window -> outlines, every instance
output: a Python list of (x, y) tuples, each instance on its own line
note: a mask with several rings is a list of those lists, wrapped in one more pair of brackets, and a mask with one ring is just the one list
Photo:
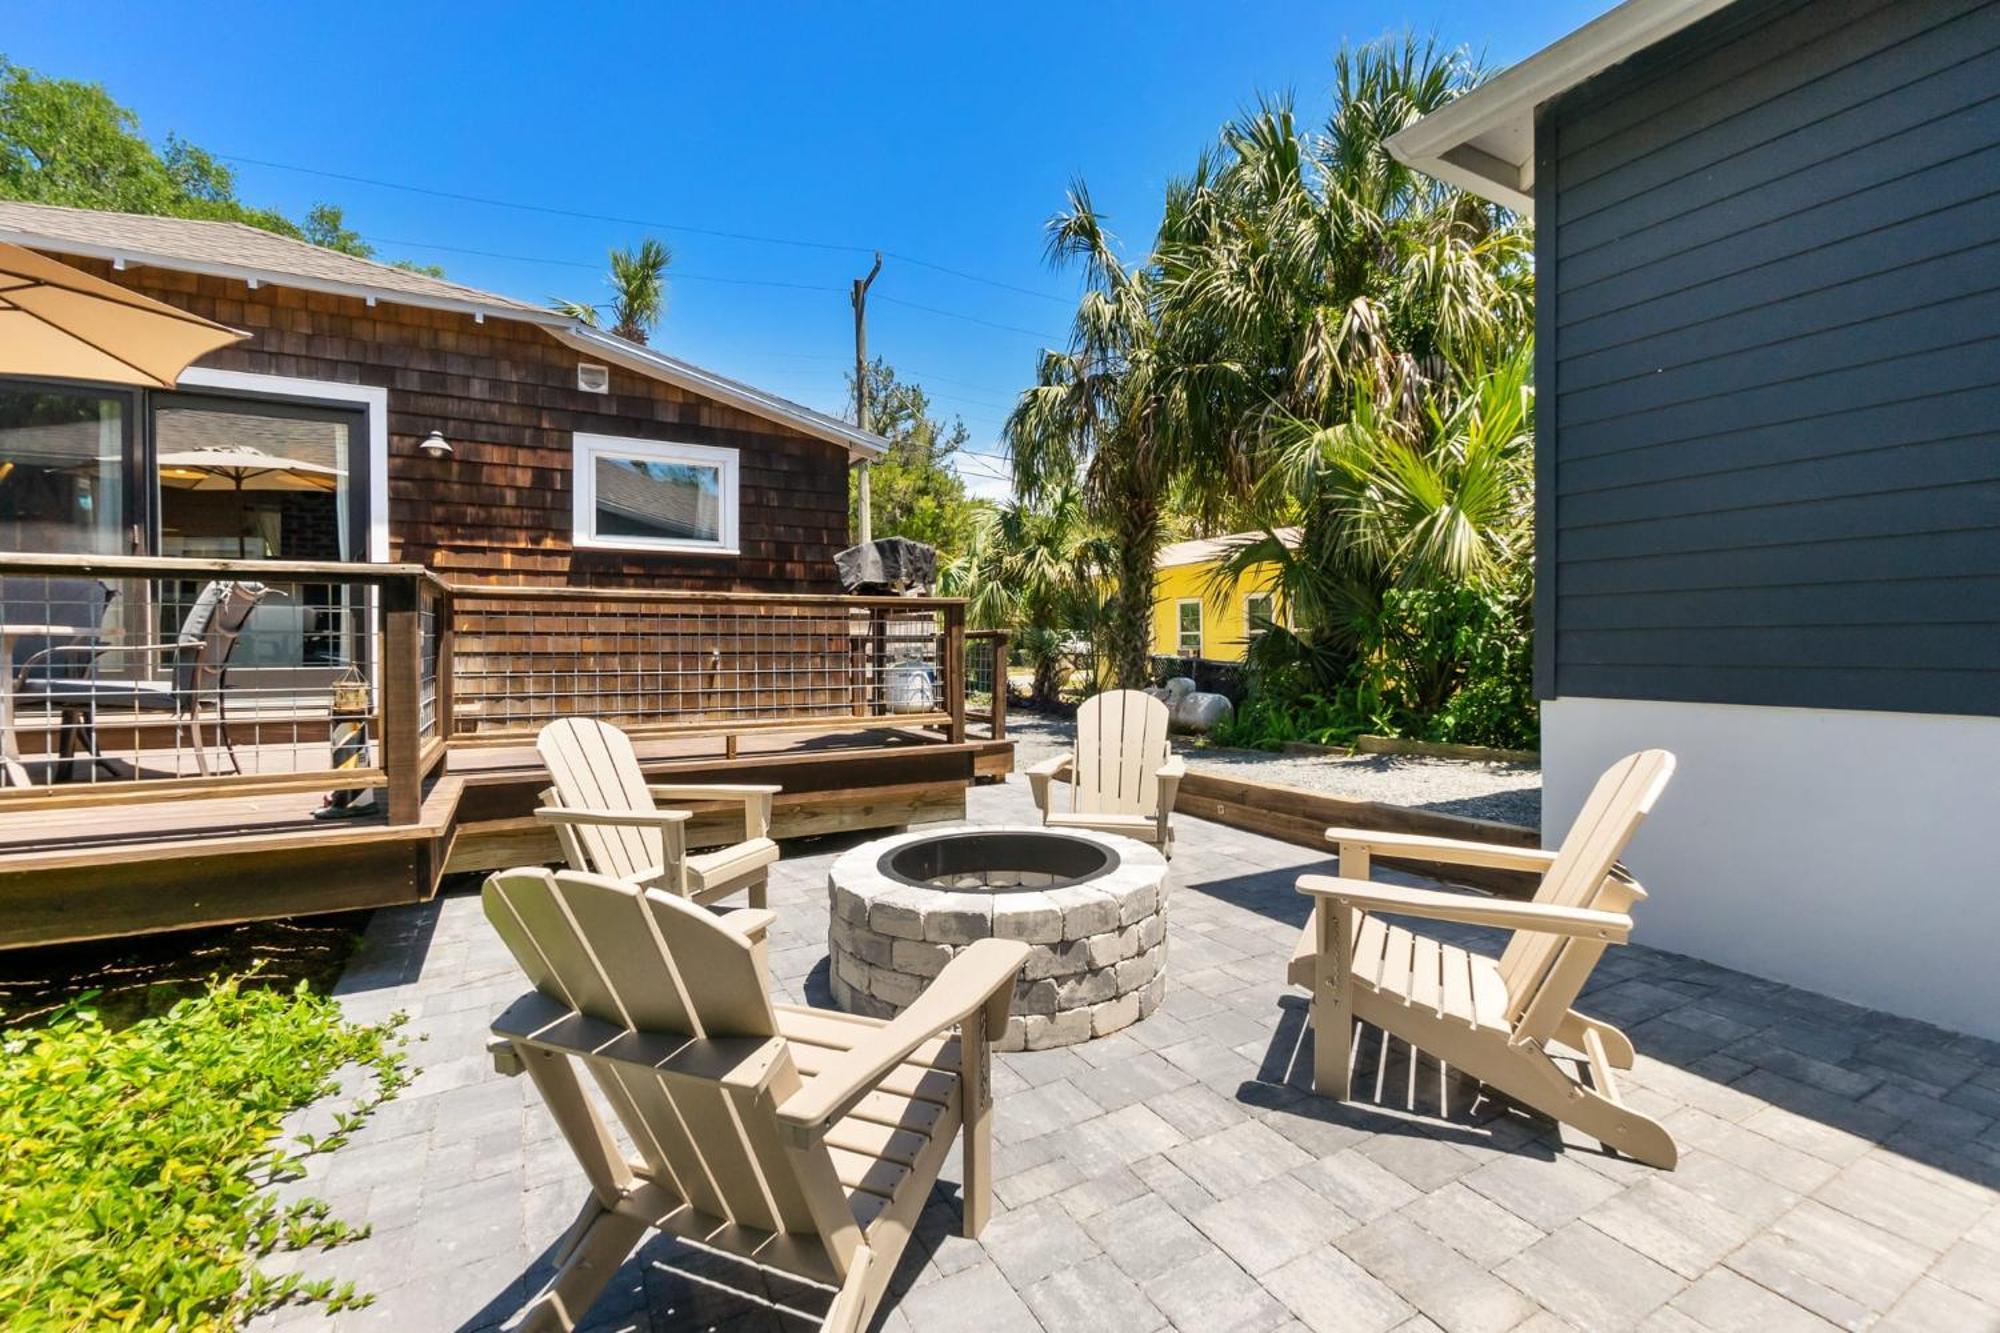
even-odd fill
[(699, 445), (635, 440), (579, 434), (575, 438), (574, 504), (575, 542), (577, 546), (734, 554), (737, 548), (738, 467), (736, 450)]
[(1177, 602), (1177, 649), (1183, 655), (1199, 657), (1203, 647), (1202, 624), (1202, 605), (1199, 599), (1182, 599)]
[(1259, 637), (1276, 623), (1274, 596), (1270, 592), (1250, 593), (1245, 599), (1246, 639), (1253, 640)]
[(126, 554), (130, 549), (127, 526), (133, 519), (127, 500), (127, 459), (130, 431), (126, 397), (16, 383), (0, 386), (0, 551), (61, 554)]

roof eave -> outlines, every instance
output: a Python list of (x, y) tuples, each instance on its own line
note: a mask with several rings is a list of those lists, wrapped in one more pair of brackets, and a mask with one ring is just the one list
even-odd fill
[(499, 318), (549, 327), (567, 324), (569, 318), (554, 311), (542, 312), (529, 307), (413, 293), (394, 288), (338, 281), (244, 265), (166, 255), (140, 248), (54, 237), (38, 232), (0, 228), (0, 240), (35, 250), (108, 261), (123, 267), (142, 266), (335, 295), (368, 301), (473, 315), (477, 318)]
[(580, 323), (565, 320), (549, 327), (551, 335), (573, 349), (592, 353), (612, 363), (730, 405), (751, 414), (845, 448), (853, 459), (874, 460), (887, 454), (888, 440), (810, 409), (721, 376), (655, 350)]
[(1444, 182), (1467, 190), (1529, 217), (1533, 215), (1534, 161), (1532, 147), (1521, 162), (1492, 151), (1493, 139), (1511, 135), (1516, 142), (1533, 143), (1533, 121), (1538, 107), (1605, 70), (1727, 6), (1735, 0), (1628, 0), (1395, 134), (1386, 143), (1397, 159)]

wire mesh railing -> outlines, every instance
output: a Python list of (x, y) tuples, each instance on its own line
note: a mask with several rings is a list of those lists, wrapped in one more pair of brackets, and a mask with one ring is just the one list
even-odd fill
[[(380, 811), (380, 788), (417, 789), (422, 773), (396, 774), (384, 740), (398, 720), (387, 713), (393, 605), (414, 601), (430, 576), (417, 567), (108, 557), (0, 556), (0, 662), (6, 673), (0, 696), (0, 806), (68, 804), (102, 790), (150, 800), (193, 791), (327, 790), (331, 815)], [(434, 666), (414, 697), (439, 678)]]
[(595, 716), (639, 734), (717, 734), (728, 738), (763, 729), (925, 728), (964, 739), (969, 685), (997, 736), (1004, 727), (1004, 702), (991, 689), (999, 650), (989, 636), (975, 636), (977, 664), (969, 656), (961, 603), (951, 599), (686, 593), (445, 584), (419, 566), (75, 556), (0, 556), (0, 658), (7, 672), (0, 705), (0, 811), (201, 794), (322, 793), (322, 816), (382, 814), (397, 824), (419, 820), (426, 783), (452, 745), (521, 743), (557, 717)]
[(452, 735), (457, 738), (505, 740), (527, 736), (558, 717), (591, 716), (639, 733), (733, 733), (758, 729), (880, 724), (962, 728), (963, 684), (948, 668), (963, 653), (962, 604), (938, 599), (714, 594), (456, 585), (452, 591)]
[(1004, 739), (1006, 734), (1008, 633), (1003, 630), (973, 630), (966, 633), (966, 713), (969, 722), (983, 722), (991, 739)]

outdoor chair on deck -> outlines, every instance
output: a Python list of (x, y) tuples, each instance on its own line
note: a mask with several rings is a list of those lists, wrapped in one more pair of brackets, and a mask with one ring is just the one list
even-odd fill
[[(573, 869), (661, 888), (704, 905), (743, 891), (751, 908), (766, 905), (769, 866), (779, 859), (779, 846), (768, 836), (773, 796), (781, 790), (778, 786), (742, 784), (648, 784), (630, 739), (618, 728), (594, 719), (568, 718), (547, 725), (538, 735), (537, 748), (555, 784), (544, 792), (537, 818), (555, 825), (567, 863)], [(655, 801), (734, 803), (743, 809), (744, 839), (717, 851), (689, 855), (687, 834), (688, 810), (659, 810)]]
[[(492, 1022), (496, 1068), (529, 1073), (590, 1184), (582, 1211), (555, 1249), (556, 1273), (515, 1322), (523, 1330), (572, 1329), (650, 1228), (819, 1288), (829, 1300), (823, 1333), (854, 1333), (869, 1326), (956, 1134), (963, 1135), (963, 1230), (976, 1238), (990, 1207), (990, 1040), (1003, 1031), (1026, 944), (989, 938), (970, 945), (893, 1022), (770, 1002), (761, 942), (773, 914), (754, 908), (717, 916), (673, 895), (594, 875), (529, 868), (494, 874), (483, 888), (483, 910), (534, 986)], [(586, 1067), (636, 1150), (636, 1161), (618, 1146), (577, 1074)]]
[[(228, 664), (252, 612), (272, 591), (256, 582), (217, 581), (206, 584), (191, 606), (174, 639), (156, 642), (94, 641), (49, 645), (23, 663), (16, 685), (17, 699), (59, 713), (62, 731), (60, 758), (68, 762), (80, 753), (115, 777), (115, 769), (98, 748), (97, 729), (107, 714), (141, 722), (147, 715), (166, 714), (174, 724), (176, 752), (181, 728), (188, 728), (199, 773), (207, 777), (211, 771), (203, 719), (212, 709), (214, 734), (235, 773), (241, 770), (227, 726)], [(171, 673), (169, 682), (159, 686), (142, 680), (105, 680), (98, 675), (99, 664), (107, 654), (157, 660)], [(94, 625), (102, 622), (101, 607)]]
[[(1340, 845), (1340, 878), (1307, 874), (1297, 888), (1314, 899), (1314, 910), (1289, 967), (1290, 982), (1311, 988), (1315, 1090), (1347, 1099), (1354, 1020), (1366, 1021), (1518, 1101), (1649, 1165), (1672, 1170), (1678, 1149), (1661, 1124), (1621, 1102), (1613, 1070), (1631, 1068), (1636, 1053), (1621, 1031), (1572, 1007), (1608, 944), (1627, 942), (1632, 924), (1629, 909), (1646, 894), (1615, 863), (1673, 774), (1674, 756), (1656, 749), (1626, 757), (1601, 777), (1558, 851), (1533, 850), (1421, 836), (1329, 828), (1327, 836)], [(1369, 882), (1372, 854), (1541, 873), (1534, 900), (1523, 902)], [(1387, 923), (1380, 914), (1512, 928), (1513, 936), (1498, 961)], [(1553, 1061), (1545, 1048), (1553, 1041), (1580, 1052), (1592, 1075), (1587, 1085)]]
[[(1186, 771), (1184, 761), (1170, 752), (1168, 707), (1162, 701), (1142, 691), (1120, 690), (1094, 695), (1080, 706), (1077, 716), (1074, 753), (1048, 760), (1028, 770), (1033, 798), (1047, 827), (1083, 829), (1126, 836), (1158, 846), (1163, 855), (1171, 856), (1172, 832), (1169, 822), (1179, 784)], [(1070, 810), (1052, 810), (1050, 781), (1063, 777), (1070, 783)]]

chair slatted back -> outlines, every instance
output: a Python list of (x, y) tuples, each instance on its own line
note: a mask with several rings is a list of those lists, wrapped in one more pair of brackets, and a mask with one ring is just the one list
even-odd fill
[(1076, 722), (1076, 746), (1071, 794), (1073, 811), (1081, 813), (1148, 815), (1156, 813), (1159, 797), (1158, 771), (1170, 758), (1169, 711), (1164, 702), (1140, 690), (1117, 690), (1094, 695), (1079, 707)]
[[(1630, 755), (1611, 766), (1598, 781), (1566, 836), (1534, 899), (1539, 903), (1622, 912), (1644, 895), (1636, 884), (1611, 874), (1617, 861), (1673, 774), (1676, 759), (1666, 750), (1650, 750)], [(1525, 930), (1515, 932), (1498, 965), (1509, 996), (1509, 1013), (1517, 1038), (1547, 1040), (1569, 1008), (1606, 947), (1603, 942)]]
[[(649, 812), (656, 809), (630, 739), (616, 727), (591, 718), (567, 718), (549, 724), (537, 735), (537, 749), (550, 775), (560, 805), (569, 809)], [(579, 825), (564, 827), (562, 841), (574, 867), (625, 880), (666, 866), (665, 841), (660, 829)]]
[(799, 1168), (780, 1138), (774, 1107), (801, 1085), (788, 1050), (781, 1046), (761, 1096), (723, 1080), (749, 1058), (767, 1058), (778, 1027), (750, 941), (707, 911), (670, 895), (599, 875), (526, 868), (490, 876), (482, 893), (484, 912), (539, 992), (583, 1015), (656, 1040), (654, 1049), (671, 1048), (671, 1058), (650, 1060), (653, 1068), (607, 1060), (585, 1060), (654, 1180), (703, 1212), (736, 1224), (779, 1233), (810, 1234), (819, 1231), (799, 1179)]

